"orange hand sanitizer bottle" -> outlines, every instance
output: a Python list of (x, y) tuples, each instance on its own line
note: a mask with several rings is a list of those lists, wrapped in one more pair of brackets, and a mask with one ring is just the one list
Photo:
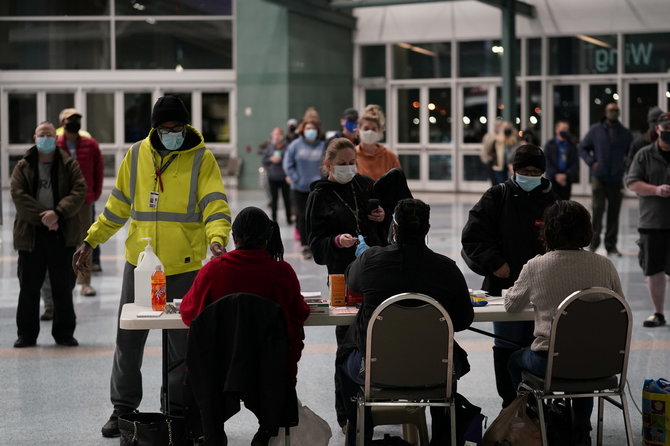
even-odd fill
[(167, 301), (166, 288), (166, 277), (162, 270), (162, 265), (156, 265), (156, 269), (151, 278), (151, 299), (152, 309), (155, 311), (163, 311)]

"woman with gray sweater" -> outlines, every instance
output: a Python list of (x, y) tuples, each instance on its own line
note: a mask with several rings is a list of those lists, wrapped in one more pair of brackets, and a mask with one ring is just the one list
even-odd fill
[[(520, 382), (522, 369), (537, 375), (544, 376), (547, 364), (547, 354), (552, 320), (561, 302), (573, 292), (595, 286), (608, 288), (623, 296), (619, 276), (612, 262), (607, 258), (582, 248), (590, 243), (592, 235), (591, 217), (588, 211), (579, 203), (572, 201), (558, 201), (546, 209), (543, 226), (541, 233), (547, 252), (530, 260), (524, 265), (518, 278), (505, 297), (505, 309), (510, 312), (518, 312), (530, 305), (534, 306), (535, 317), (534, 340), (531, 346), (517, 351), (510, 358), (508, 365), (513, 384), (517, 387)], [(593, 406), (593, 398), (578, 398), (573, 401), (575, 419), (574, 423), (573, 436), (575, 445), (590, 445), (590, 419)]]

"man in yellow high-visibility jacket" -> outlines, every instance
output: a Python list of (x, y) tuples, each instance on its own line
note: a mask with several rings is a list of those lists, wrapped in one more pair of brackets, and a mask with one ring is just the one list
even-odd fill
[[(182, 101), (174, 96), (163, 96), (154, 105), (151, 119), (153, 128), (145, 139), (130, 147), (120, 167), (115, 184), (104, 210), (90, 228), (84, 242), (73, 255), (73, 266), (76, 271), (90, 267), (92, 249), (107, 240), (130, 220), (125, 252), (126, 262), (123, 277), (120, 306), (134, 301), (134, 271), (139, 254), (146, 246), (145, 237), (150, 237), (153, 249), (163, 265), (167, 280), (168, 301), (182, 297), (189, 289), (206, 256), (208, 245), (214, 257), (223, 253), (231, 231), (231, 216), (218, 165), (211, 151), (206, 148), (201, 134), (189, 124), (189, 114)], [(102, 429), (103, 437), (119, 436), (118, 416), (138, 408), (142, 397), (142, 381), (140, 369), (148, 330), (123, 330), (118, 327), (111, 380), (111, 400), (115, 411)], [(186, 355), (186, 330), (171, 330), (168, 335), (168, 354), (170, 369)], [(172, 411), (181, 409), (181, 389), (176, 386), (170, 393)], [(184, 368), (178, 367), (177, 378)]]

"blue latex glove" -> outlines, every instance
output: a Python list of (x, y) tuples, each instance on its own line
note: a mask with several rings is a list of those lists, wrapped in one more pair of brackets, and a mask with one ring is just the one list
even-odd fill
[(355, 255), (356, 257), (360, 256), (363, 252), (370, 248), (369, 247), (365, 241), (364, 237), (362, 235), (358, 235), (358, 238), (359, 242), (357, 246), (355, 251)]

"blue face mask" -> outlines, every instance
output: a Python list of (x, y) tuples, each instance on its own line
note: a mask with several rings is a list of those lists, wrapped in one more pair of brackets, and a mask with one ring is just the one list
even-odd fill
[(526, 176), (515, 174), (515, 181), (524, 191), (529, 192), (533, 190), (541, 184), (541, 176)]
[(304, 131), (304, 135), (305, 139), (310, 140), (316, 140), (318, 133), (316, 129), (307, 129)]
[(345, 129), (350, 133), (354, 133), (357, 129), (357, 121), (353, 120), (349, 120), (347, 119), (344, 124)]
[(36, 137), (36, 145), (39, 152), (46, 154), (48, 154), (54, 151), (56, 147), (56, 142), (55, 138), (46, 136), (44, 137)]
[(179, 149), (182, 145), (184, 141), (184, 136), (182, 132), (177, 132), (179, 133), (174, 133), (160, 134), (161, 141), (164, 147), (168, 150), (173, 151)]

